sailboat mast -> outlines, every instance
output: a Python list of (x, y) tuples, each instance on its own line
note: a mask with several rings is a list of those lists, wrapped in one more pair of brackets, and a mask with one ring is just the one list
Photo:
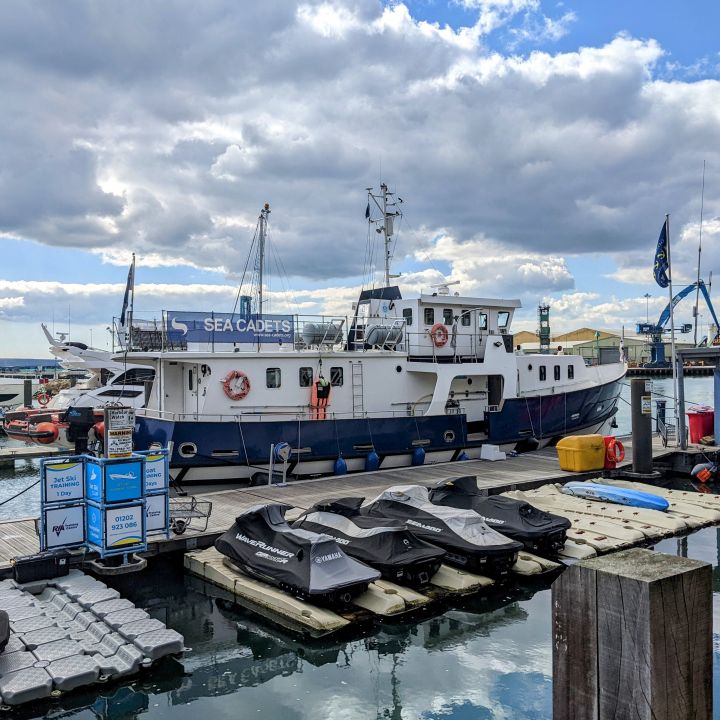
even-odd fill
[(391, 234), (388, 233), (387, 197), (387, 186), (384, 182), (381, 186), (383, 209), (383, 221), (384, 249), (385, 261), (384, 265), (385, 271), (385, 287), (390, 287), (390, 238)]
[(266, 202), (260, 214), (259, 220), (258, 253), (258, 314), (261, 318), (263, 314), (263, 284), (264, 280), (263, 276), (264, 266), (265, 247), (268, 216), (270, 212), (270, 204)]
[(704, 200), (705, 172), (705, 159), (703, 165), (702, 181), (701, 202), (700, 223), (698, 253), (696, 294), (695, 303), (693, 312), (694, 318), (694, 345), (697, 346), (698, 340), (697, 334), (698, 328), (699, 300), (700, 277), (701, 267), (701, 249), (703, 222)]

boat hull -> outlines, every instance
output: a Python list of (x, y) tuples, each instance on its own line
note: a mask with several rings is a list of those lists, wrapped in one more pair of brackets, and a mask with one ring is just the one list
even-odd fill
[(368, 455), (374, 451), (379, 457), (379, 468), (408, 466), (418, 461), (417, 449), (422, 447), (425, 463), (444, 462), (479, 456), (479, 448), (488, 442), (509, 449), (521, 446), (532, 438), (536, 446), (550, 443), (565, 435), (596, 431), (611, 420), (615, 413), (622, 377), (605, 384), (582, 390), (548, 396), (506, 399), (498, 412), (487, 413), (487, 433), (479, 438), (470, 436), (465, 415), (405, 416), (318, 420), (218, 421), (172, 420), (145, 415), (136, 417), (135, 447), (146, 450), (152, 443), (173, 444), (171, 463), (175, 477), (184, 482), (243, 481), (268, 468), (271, 445), (286, 441), (292, 449), (286, 472), (291, 476), (304, 476), (334, 473), (336, 459), (343, 458), (350, 472), (368, 470)]

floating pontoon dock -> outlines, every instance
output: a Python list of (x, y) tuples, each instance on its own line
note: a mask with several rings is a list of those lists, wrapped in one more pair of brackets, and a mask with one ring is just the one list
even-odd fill
[[(240, 511), (256, 504), (266, 502), (280, 502), (305, 510), (321, 499), (354, 495), (373, 497), (392, 484), (417, 484), (429, 486), (439, 481), (470, 475), (477, 475), (479, 487), (491, 494), (515, 490), (529, 490), (548, 484), (595, 477), (598, 473), (579, 474), (560, 471), (554, 447), (493, 462), (476, 460), (436, 464), (290, 482), (284, 487), (274, 485), (244, 488), (213, 487), (192, 486), (187, 489), (203, 501), (212, 501), (213, 507), (207, 528), (199, 531), (190, 526), (184, 534), (165, 539), (148, 539), (148, 555), (176, 551), (189, 551), (210, 547), (216, 538), (230, 526)], [(11, 558), (30, 555), (39, 552), (39, 542), (33, 517), (0, 523), (0, 576), (8, 576), (11, 571)], [(653, 454), (656, 461), (670, 463), (677, 451), (663, 446), (659, 438), (653, 438)], [(626, 455), (630, 457), (631, 442), (625, 439)]]

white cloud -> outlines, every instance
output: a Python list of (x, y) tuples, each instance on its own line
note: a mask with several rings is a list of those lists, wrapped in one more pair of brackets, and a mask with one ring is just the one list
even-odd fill
[[(447, 262), (464, 292), (537, 295), (571, 291), (574, 282), (565, 259), (605, 252), (618, 254), (617, 281), (646, 278), (654, 237), (664, 212), (672, 212), (679, 278), (692, 278), (692, 226), (698, 219), (699, 169), (707, 158), (706, 209), (720, 205), (720, 179), (711, 175), (720, 164), (720, 84), (716, 80), (686, 81), (667, 76), (666, 51), (656, 40), (621, 35), (599, 46), (553, 53), (546, 44), (570, 29), (574, 18), (560, 7), (548, 15), (538, 0), (462, 0), (471, 20), (461, 28), (416, 19), (405, 4), (360, 0), (199, 4), (170, 0), (167, 4), (121, 4), (96, 14), (90, 5), (0, 3), (0, 100), (13, 110), (0, 129), (0, 235), (89, 250), (111, 265), (126, 265), (133, 250), (147, 267), (188, 267), (237, 276), (244, 266), (259, 209), (266, 200), (272, 204), (271, 241), (298, 287), (316, 283), (350, 288), (364, 269), (363, 187), (377, 185), (380, 173), (405, 197), (405, 217), (414, 229), (398, 241), (395, 269), (413, 268), (405, 277), (411, 288), (439, 279), (438, 271), (417, 275), (415, 259), (428, 247), (433, 262)], [(707, 270), (720, 264), (712, 243), (707, 243)], [(33, 296), (27, 295), (24, 313), (35, 314)], [(608, 323), (621, 312), (608, 308)], [(542, 40), (544, 50), (526, 51)], [(324, 299), (302, 299), (319, 307)]]

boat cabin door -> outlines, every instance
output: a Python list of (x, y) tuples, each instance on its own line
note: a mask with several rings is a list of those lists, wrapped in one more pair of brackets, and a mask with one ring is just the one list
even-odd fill
[(487, 308), (477, 308), (475, 311), (475, 353), (479, 360), (483, 360), (489, 331), (489, 320), (490, 314)]
[(183, 363), (184, 387), (184, 396), (183, 412), (187, 414), (197, 414), (199, 411), (199, 394), (198, 390), (199, 374), (199, 369), (197, 364)]

